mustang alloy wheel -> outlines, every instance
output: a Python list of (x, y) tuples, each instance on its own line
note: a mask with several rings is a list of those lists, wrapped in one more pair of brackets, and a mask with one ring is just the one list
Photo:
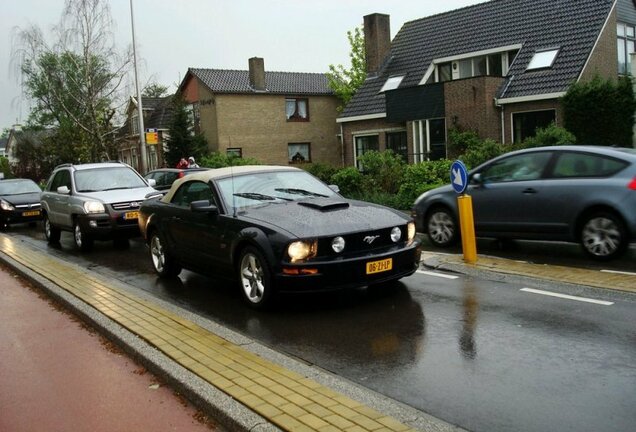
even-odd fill
[(74, 221), (73, 234), (75, 244), (78, 249), (84, 252), (91, 251), (93, 244), (93, 239), (85, 233), (83, 231), (78, 221)]
[(160, 235), (156, 232), (152, 234), (150, 245), (150, 253), (153, 266), (157, 274), (161, 277), (176, 277), (181, 271), (181, 267), (177, 264), (175, 260), (166, 250), (165, 243)]
[(581, 244), (586, 253), (599, 260), (609, 260), (621, 254), (627, 248), (626, 232), (622, 222), (612, 214), (607, 212), (599, 212), (593, 214), (586, 219), (582, 226), (580, 233)]
[(244, 298), (252, 307), (263, 308), (268, 304), (273, 296), (271, 282), (271, 275), (266, 261), (262, 254), (256, 249), (252, 247), (247, 247), (241, 254), (239, 262), (239, 280), (241, 287), (241, 292)]
[(457, 239), (457, 226), (454, 217), (447, 208), (437, 207), (428, 214), (426, 222), (427, 231), (429, 239), (435, 246), (442, 247), (446, 247), (454, 244)]

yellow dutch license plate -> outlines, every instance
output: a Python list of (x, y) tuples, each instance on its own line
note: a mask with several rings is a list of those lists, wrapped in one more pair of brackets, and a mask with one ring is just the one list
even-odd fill
[(391, 270), (392, 268), (392, 258), (376, 261), (366, 263), (366, 274), (371, 274), (378, 273)]
[(135, 211), (131, 211), (133, 212), (128, 212), (124, 214), (124, 218), (125, 220), (138, 219), (139, 217), (139, 212)]
[(22, 216), (25, 217), (37, 216), (40, 215), (40, 211), (38, 210), (34, 210), (36, 211), (26, 211), (22, 213)]

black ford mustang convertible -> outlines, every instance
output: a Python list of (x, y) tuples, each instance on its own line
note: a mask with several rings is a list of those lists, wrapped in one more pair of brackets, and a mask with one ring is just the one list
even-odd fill
[(418, 268), (421, 247), (415, 237), (415, 225), (404, 213), (370, 203), (345, 199), (330, 187), (303, 170), (291, 167), (259, 166), (241, 166), (200, 172), (185, 177), (175, 182), (165, 196), (145, 200), (141, 207), (139, 221), (141, 231), (149, 246), (154, 269), (162, 277), (175, 277), (184, 268), (200, 273), (237, 278), (245, 301), (253, 307), (265, 307), (277, 292), (303, 292), (365, 286), (390, 282), (412, 274)]

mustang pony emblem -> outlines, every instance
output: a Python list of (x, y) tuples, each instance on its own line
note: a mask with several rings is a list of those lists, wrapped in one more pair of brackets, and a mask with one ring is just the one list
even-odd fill
[(363, 239), (363, 241), (369, 244), (369, 245), (378, 238), (380, 237), (380, 235), (376, 235), (374, 236), (365, 236)]

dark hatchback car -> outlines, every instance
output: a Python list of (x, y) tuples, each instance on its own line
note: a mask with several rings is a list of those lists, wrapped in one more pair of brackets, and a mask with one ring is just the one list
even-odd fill
[[(559, 146), (526, 149), (506, 154), (480, 165), (469, 173), (467, 192), (472, 198), (476, 236), (483, 237), (578, 242), (589, 255), (600, 260), (610, 259), (624, 252), (630, 241), (636, 240), (636, 149), (587, 146)], [(448, 185), (424, 193), (414, 202), (413, 213), (419, 232), (427, 233), (430, 240), (434, 245), (442, 247), (450, 245), (458, 239), (457, 193)]]
[(28, 223), (33, 224), (42, 218), (40, 199), (41, 190), (35, 182), (29, 179), (10, 179), (8, 180), (0, 180), (0, 229), (6, 229), (10, 224), (19, 223)]
[(163, 277), (178, 275), (182, 267), (198, 272), (238, 279), (241, 293), (249, 305), (257, 308), (266, 306), (277, 292), (305, 292), (382, 284), (411, 275), (418, 267), (420, 256), (419, 242), (415, 238), (415, 224), (401, 212), (373, 204), (345, 199), (328, 186), (305, 171), (293, 167), (243, 166), (211, 170), (190, 175), (178, 180), (163, 198), (146, 200), (141, 206), (139, 222), (142, 233), (149, 244), (152, 263), (157, 273)]
[(149, 172), (143, 177), (147, 180), (154, 180), (155, 182), (154, 189), (161, 191), (165, 191), (169, 190), (173, 183), (177, 180), (187, 175), (202, 171), (208, 170), (208, 168), (159, 168)]

